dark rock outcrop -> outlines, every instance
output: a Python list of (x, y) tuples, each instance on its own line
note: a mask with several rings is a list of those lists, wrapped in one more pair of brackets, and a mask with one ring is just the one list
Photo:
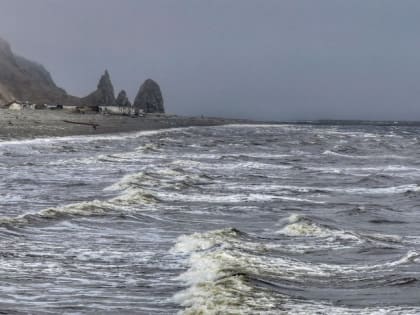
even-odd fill
[(120, 91), (116, 99), (116, 105), (122, 107), (131, 107), (131, 104), (128, 98), (125, 90), (121, 90), (123, 91)]
[(84, 105), (93, 107), (100, 106), (114, 106), (116, 101), (114, 92), (114, 88), (111, 81), (110, 76), (107, 70), (101, 77), (97, 86), (97, 89), (86, 97), (82, 98), (82, 102)]
[[(40, 64), (14, 54), (8, 42), (0, 37), (0, 106), (5, 105), (13, 101), (27, 102), (36, 104), (63, 105), (71, 105), (92, 107), (105, 106), (113, 106), (130, 107), (131, 105), (124, 90), (119, 93), (117, 99), (115, 99), (114, 88), (107, 70), (101, 77), (96, 90), (84, 98), (75, 97), (67, 94), (65, 90), (57, 86), (54, 82), (49, 72)], [(137, 111), (142, 110), (147, 113), (164, 113), (164, 104), (162, 94), (159, 86), (155, 81), (148, 79), (142, 84), (136, 97), (133, 106)]]
[(133, 108), (142, 110), (146, 113), (164, 113), (164, 103), (161, 91), (159, 86), (156, 82), (151, 79), (147, 79), (141, 86), (135, 99), (133, 104)]
[(8, 42), (0, 38), (0, 105), (7, 103), (13, 100), (28, 101), (35, 103), (61, 104), (78, 105), (78, 98), (68, 95), (66, 91), (56, 86), (49, 72), (41, 65), (14, 54)]

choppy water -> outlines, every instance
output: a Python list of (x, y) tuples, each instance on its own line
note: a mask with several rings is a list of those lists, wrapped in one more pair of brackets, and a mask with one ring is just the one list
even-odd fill
[(122, 135), (17, 141), (2, 140), (0, 147), (0, 312), (10, 314), (30, 313), (37, 314), (249, 314), (420, 314), (420, 129), (412, 127), (322, 127), (290, 125), (286, 126), (235, 126), (190, 128)]

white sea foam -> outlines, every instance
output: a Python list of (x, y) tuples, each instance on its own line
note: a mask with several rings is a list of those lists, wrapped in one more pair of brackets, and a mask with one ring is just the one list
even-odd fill
[[(168, 195), (163, 192), (159, 192), (166, 188), (174, 190), (180, 190), (191, 186), (208, 184), (215, 181), (205, 176), (197, 174), (182, 172), (184, 171), (170, 168), (148, 168), (143, 171), (137, 173), (125, 175), (122, 179), (110, 186), (105, 188), (104, 191), (121, 191), (125, 190), (124, 195), (128, 193), (132, 195), (132, 192), (147, 189), (149, 195), (154, 194), (157, 199), (158, 195), (163, 196)], [(158, 191), (153, 191), (157, 188)]]
[(92, 200), (94, 201), (83, 202), (71, 204), (62, 207), (50, 208), (44, 209), (38, 212), (32, 213), (27, 213), (14, 217), (0, 217), (0, 224), (13, 225), (25, 225), (29, 224), (33, 221), (39, 219), (53, 219), (58, 218), (62, 216), (68, 215), (85, 216), (104, 215), (112, 209), (112, 205), (106, 201)]
[(159, 197), (148, 191), (144, 189), (127, 188), (123, 192), (123, 193), (109, 200), (111, 203), (119, 205), (124, 205), (126, 206), (138, 204), (151, 204), (156, 203), (160, 201)]
[(105, 188), (104, 191), (116, 191), (131, 188), (138, 185), (145, 179), (146, 175), (144, 172), (138, 172), (138, 173), (126, 175), (117, 182), (108, 187)]
[(409, 159), (411, 158), (406, 156), (392, 155), (355, 155), (340, 153), (329, 150), (327, 150), (322, 153), (323, 155), (327, 155), (345, 158), (354, 159), (367, 159), (371, 160), (384, 159), (401, 159), (406, 160), (404, 159)]
[(144, 173), (137, 173), (139, 174), (130, 175), (125, 177), (120, 181), (113, 185), (104, 189), (110, 191), (121, 190), (121, 193), (115, 197), (105, 200), (95, 200), (70, 204), (63, 206), (44, 209), (37, 212), (27, 213), (14, 217), (0, 217), (0, 225), (26, 225), (39, 219), (53, 219), (68, 215), (75, 216), (86, 216), (105, 215), (112, 211), (133, 211), (132, 208), (124, 206), (137, 205), (149, 205), (160, 201), (158, 197), (154, 196), (151, 192), (136, 185)]
[(171, 163), (175, 165), (187, 168), (187, 169), (192, 168), (198, 168), (202, 170), (218, 170), (223, 169), (227, 170), (244, 169), (291, 169), (294, 167), (289, 165), (274, 164), (259, 162), (254, 162), (250, 161), (246, 162), (241, 162), (235, 161), (237, 162), (221, 163), (209, 163), (201, 161), (187, 160), (176, 160)]
[(401, 178), (416, 179), (420, 176), (420, 168), (411, 166), (397, 165), (381, 165), (383, 166), (359, 167), (351, 167), (335, 166), (333, 167), (329, 166), (325, 167), (321, 166), (317, 167), (312, 166), (306, 167), (307, 169), (327, 174), (341, 174), (362, 177), (377, 175), (396, 176)]
[(336, 306), (325, 302), (306, 300), (289, 299), (284, 301), (282, 307), (284, 310), (276, 314), (283, 315), (289, 314), (300, 315), (317, 314), (324, 315), (328, 314), (341, 315), (418, 315), (420, 312), (420, 307), (412, 306), (394, 306), (362, 307), (364, 308), (356, 307), (352, 307)]
[[(406, 241), (403, 237), (396, 235), (388, 235), (376, 233), (358, 233), (351, 231), (346, 231), (329, 227), (329, 226), (320, 224), (311, 219), (299, 214), (292, 214), (284, 220), (279, 221), (282, 225), (286, 220), (286, 224), (276, 233), (294, 237), (302, 237), (327, 238), (327, 244), (320, 244), (320, 248), (325, 247), (328, 243), (342, 240), (346, 242), (350, 242), (354, 245), (368, 242), (375, 242), (379, 244), (386, 243), (400, 244)], [(338, 248), (343, 248), (339, 246)]]
[[(242, 239), (238, 233), (233, 230), (228, 229), (201, 233), (195, 233), (191, 235), (179, 237), (171, 251), (175, 254), (179, 254), (188, 255), (189, 263), (194, 268), (189, 270), (195, 272), (202, 272), (204, 268), (198, 267), (202, 262), (214, 264), (220, 262), (221, 269), (217, 270), (217, 274), (209, 278), (213, 279), (225, 275), (226, 272), (237, 271), (241, 271), (256, 275), (275, 274), (280, 278), (298, 281), (304, 281), (304, 276), (329, 277), (333, 275), (348, 274), (352, 274), (356, 279), (358, 273), (363, 271), (367, 272), (381, 270), (404, 264), (420, 262), (420, 254), (416, 251), (409, 251), (403, 256), (394, 260), (372, 265), (368, 264), (344, 265), (327, 264), (323, 263), (318, 264), (305, 262), (287, 257), (270, 257), (267, 251), (268, 247), (260, 243), (255, 242)], [(193, 283), (201, 277), (194, 277), (188, 272), (180, 277)], [(250, 253), (251, 250), (256, 253)]]
[(82, 143), (88, 143), (93, 141), (104, 140), (121, 140), (134, 139), (140, 137), (170, 132), (183, 130), (187, 130), (192, 127), (187, 127), (183, 128), (173, 128), (154, 130), (132, 132), (122, 133), (109, 134), (93, 135), (73, 136), (57, 137), (52, 137), (38, 138), (22, 140), (12, 140), (0, 141), (0, 147), (14, 146), (27, 145), (43, 145), (57, 143), (69, 143), (73, 142)]
[[(349, 188), (313, 186), (304, 186), (284, 185), (270, 184), (248, 185), (230, 184), (221, 185), (221, 188), (229, 189), (229, 191), (236, 191), (249, 190), (254, 192), (269, 193), (267, 192), (276, 193), (283, 191), (291, 191), (299, 193), (312, 193), (317, 194), (321, 192), (329, 193), (333, 192), (347, 194), (381, 195), (396, 194), (408, 192), (415, 192), (420, 191), (420, 186), (416, 184), (411, 184), (395, 186), (374, 188)], [(321, 199), (318, 203), (324, 203)]]
[[(419, 253), (411, 251), (399, 259), (375, 265), (341, 265), (308, 263), (286, 257), (270, 257), (265, 246), (243, 239), (238, 231), (228, 229), (195, 234), (179, 237), (172, 250), (172, 254), (185, 256), (188, 270), (179, 276), (178, 280), (184, 283), (189, 287), (174, 295), (174, 301), (185, 307), (184, 314), (193, 314), (200, 312), (214, 314), (218, 312), (249, 313), (258, 313), (259, 308), (266, 313), (274, 312), (279, 305), (288, 305), (290, 311), (298, 311), (311, 310), (315, 304), (326, 310), (336, 310), (348, 314), (353, 314), (352, 309), (335, 307), (326, 303), (308, 301), (304, 303), (279, 294), (274, 291), (268, 291), (254, 286), (248, 281), (248, 277), (261, 277), (268, 276), (275, 277), (277, 281), (286, 280), (304, 284), (308, 278), (319, 279), (319, 278), (328, 279), (332, 277), (346, 277), (350, 281), (358, 281), (363, 277), (370, 277), (370, 273), (387, 270), (391, 271), (396, 266), (409, 263), (419, 263)], [(370, 308), (369, 311), (380, 311), (380, 308)], [(399, 310), (391, 307), (387, 310)], [(242, 303), (238, 303), (241, 299)]]
[(305, 217), (297, 214), (292, 214), (287, 218), (288, 224), (278, 231), (277, 232), (278, 234), (282, 234), (290, 236), (303, 236), (320, 237), (324, 238), (327, 237), (331, 237), (345, 240), (349, 240), (361, 243), (361, 239), (352, 233), (331, 228), (326, 226), (320, 225)]
[(186, 202), (197, 202), (220, 203), (231, 203), (254, 202), (259, 202), (280, 200), (289, 201), (308, 203), (317, 204), (324, 204), (325, 202), (321, 201), (303, 198), (285, 196), (269, 194), (248, 193), (236, 194), (230, 194), (226, 195), (214, 194), (210, 195), (206, 194), (196, 194), (192, 193), (184, 194), (173, 192), (165, 192), (157, 191), (153, 193), (160, 199), (167, 202), (179, 201)]
[(257, 128), (268, 129), (272, 128), (288, 130), (312, 129), (312, 126), (310, 126), (296, 125), (292, 123), (290, 124), (227, 124), (216, 128), (254, 128), (252, 129)]
[(332, 191), (344, 193), (359, 194), (372, 194), (370, 195), (377, 194), (382, 195), (403, 193), (411, 191), (411, 192), (415, 192), (420, 191), (420, 186), (416, 184), (410, 184), (406, 185), (403, 185), (387, 187), (375, 188), (327, 188), (327, 190)]
[(263, 307), (265, 311), (270, 310), (274, 311), (276, 306), (276, 300), (274, 296), (262, 290), (256, 290), (248, 283), (246, 278), (242, 275), (231, 275), (233, 270), (242, 270), (240, 265), (235, 266), (235, 258), (229, 251), (219, 250), (209, 253), (206, 251), (217, 244), (231, 248), (234, 244), (239, 245), (240, 241), (235, 238), (237, 233), (233, 230), (220, 230), (204, 234), (196, 233), (190, 236), (181, 236), (171, 251), (175, 254), (179, 253), (189, 255), (188, 260), (189, 269), (177, 278), (189, 287), (174, 295), (173, 300), (185, 308), (182, 314), (195, 314), (199, 313), (208, 314), (218, 314), (225, 313), (248, 314)]

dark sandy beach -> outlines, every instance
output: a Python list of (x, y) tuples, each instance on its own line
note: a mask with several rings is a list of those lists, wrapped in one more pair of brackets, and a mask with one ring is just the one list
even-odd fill
[[(3, 109), (0, 109), (0, 139), (11, 138), (19, 139), (26, 138), (57, 136), (88, 135), (137, 131), (192, 126), (204, 126), (219, 125), (235, 123), (249, 123), (249, 121), (232, 119), (197, 117), (185, 117), (172, 115), (150, 114), (145, 117), (133, 117), (117, 115), (106, 115), (95, 113), (87, 113), (83, 114), (70, 112), (63, 110), (23, 110), (19, 111)], [(96, 129), (89, 125), (69, 123), (64, 121), (93, 124), (96, 124)]]

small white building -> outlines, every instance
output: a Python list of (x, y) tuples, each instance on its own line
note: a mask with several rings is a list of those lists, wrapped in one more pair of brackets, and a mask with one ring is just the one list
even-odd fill
[(7, 104), (6, 107), (11, 110), (22, 110), (24, 108), (24, 104), (14, 101), (14, 102)]
[(142, 116), (143, 114), (144, 113), (139, 113), (135, 108), (126, 106), (99, 106), (99, 112), (103, 114), (118, 115), (137, 116)]
[(32, 106), (33, 104), (28, 103), (30, 102), (23, 102), (15, 100), (5, 105), (5, 108), (7, 108), (11, 110), (22, 110), (26, 108), (32, 108)]
[(23, 102), (15, 100), (5, 105), (4, 107), (9, 109), (10, 110), (14, 110), (19, 111), (25, 109), (33, 109), (31, 110), (40, 109), (44, 109), (46, 108), (45, 105), (39, 104), (35, 104), (28, 102)]

